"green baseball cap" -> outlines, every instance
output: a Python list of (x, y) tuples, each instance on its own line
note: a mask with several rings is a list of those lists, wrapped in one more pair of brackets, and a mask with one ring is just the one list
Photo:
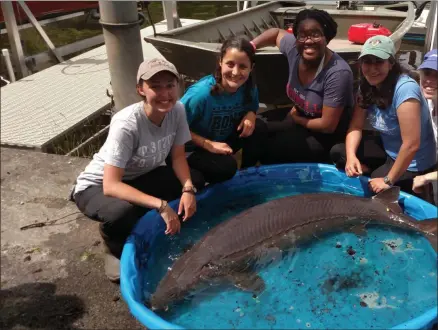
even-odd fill
[(368, 39), (363, 46), (360, 54), (359, 59), (367, 55), (372, 55), (382, 59), (388, 59), (390, 56), (395, 57), (395, 53), (396, 53), (394, 44), (391, 38), (386, 36), (381, 35), (377, 35)]

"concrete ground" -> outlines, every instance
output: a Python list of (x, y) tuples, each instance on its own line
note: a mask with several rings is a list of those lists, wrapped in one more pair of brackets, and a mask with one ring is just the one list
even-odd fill
[[(68, 201), (68, 195), (73, 181), (90, 160), (86, 159), (47, 154), (35, 151), (1, 148), (1, 262), (0, 325), (1, 329), (139, 329), (144, 328), (130, 313), (120, 294), (119, 286), (108, 281), (103, 272), (102, 244), (98, 231), (97, 223), (82, 216), (73, 202)], [(44, 222), (44, 226), (20, 230), (21, 227)]]
[[(97, 228), (97, 223), (82, 216), (73, 202), (67, 201), (72, 182), (90, 160), (86, 159), (47, 154), (35, 151), (1, 148), (1, 260), (0, 329), (32, 329), (36, 328), (53, 329), (67, 328), (74, 329), (125, 329), (142, 328), (141, 324), (133, 318), (121, 296), (119, 286), (108, 281), (103, 272), (102, 244)], [(21, 230), (20, 227), (44, 222), (44, 226)]]

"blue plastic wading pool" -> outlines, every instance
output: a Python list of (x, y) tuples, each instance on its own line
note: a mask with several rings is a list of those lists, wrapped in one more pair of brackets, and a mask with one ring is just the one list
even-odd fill
[[(253, 168), (237, 173), (235, 177), (227, 182), (212, 186), (197, 196), (198, 208), (196, 215), (182, 226), (181, 234), (173, 237), (164, 236), (164, 222), (156, 211), (148, 212), (139, 222), (124, 247), (121, 262), (121, 292), (133, 315), (145, 326), (152, 329), (219, 328), (361, 328), (428, 329), (437, 323), (437, 255), (426, 239), (420, 235), (380, 227), (370, 228), (365, 239), (350, 233), (340, 233), (309, 244), (277, 266), (259, 272), (266, 282), (266, 292), (260, 299), (233, 287), (219, 291), (176, 308), (176, 312), (168, 314), (156, 314), (147, 308), (144, 302), (177, 256), (182, 253), (184, 245), (196, 242), (208, 229), (245, 209), (272, 199), (301, 193), (318, 192), (338, 192), (360, 196), (371, 196), (367, 186), (368, 177), (350, 178), (332, 166), (319, 164), (291, 164)], [(418, 220), (437, 217), (436, 207), (411, 195), (402, 192), (399, 201), (405, 212)], [(356, 259), (346, 252), (348, 246), (356, 248)], [(176, 210), (179, 201), (174, 201), (169, 204)]]

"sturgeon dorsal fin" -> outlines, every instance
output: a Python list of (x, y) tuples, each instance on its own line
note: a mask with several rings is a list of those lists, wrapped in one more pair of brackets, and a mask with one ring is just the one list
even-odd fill
[(400, 191), (400, 187), (396, 186), (393, 186), (383, 191), (372, 197), (372, 199), (379, 201), (389, 208), (392, 212), (397, 214), (399, 213), (403, 213), (403, 212), (398, 202)]

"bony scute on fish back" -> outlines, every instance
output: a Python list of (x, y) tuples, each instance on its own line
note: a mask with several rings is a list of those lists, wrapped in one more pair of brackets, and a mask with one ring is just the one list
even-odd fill
[(257, 295), (263, 291), (265, 286), (263, 280), (252, 266), (268, 250), (273, 248), (286, 249), (294, 248), (299, 244), (318, 239), (325, 234), (344, 231), (349, 228), (361, 226), (371, 223), (391, 226), (423, 234), (437, 251), (437, 218), (418, 221), (403, 213), (398, 201), (400, 191), (398, 187), (392, 187), (371, 198), (361, 197), (338, 193), (320, 193), (296, 195), (269, 201), (251, 208), (221, 223), (210, 230), (188, 251), (177, 260), (158, 285), (150, 301), (153, 310), (166, 310), (173, 302), (181, 300), (203, 288), (210, 282), (226, 281), (239, 288)]

